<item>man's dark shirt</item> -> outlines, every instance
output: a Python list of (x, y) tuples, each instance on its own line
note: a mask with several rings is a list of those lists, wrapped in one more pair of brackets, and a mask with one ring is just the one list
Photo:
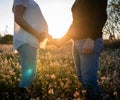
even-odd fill
[(76, 0), (73, 6), (72, 7), (72, 11), (73, 21), (67, 33), (67, 35), (68, 35), (74, 40), (78, 40), (86, 38), (91, 38), (95, 40), (97, 38), (102, 37), (102, 30), (107, 19), (107, 14), (106, 10), (107, 4), (107, 0)]

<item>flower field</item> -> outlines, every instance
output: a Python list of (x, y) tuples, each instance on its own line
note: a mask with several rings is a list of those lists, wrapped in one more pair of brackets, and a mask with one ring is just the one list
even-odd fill
[[(31, 95), (31, 100), (40, 100), (40, 96), (41, 92), (40, 92), (42, 89), (43, 99), (44, 100), (84, 100), (82, 99), (81, 90), (84, 94), (84, 91), (80, 82), (79, 83), (76, 75), (75, 68), (75, 67), (73, 62), (71, 49), (72, 49), (71, 45), (67, 44), (59, 49), (51, 45), (49, 45), (43, 50), (44, 49), (39, 50), (37, 73), (36, 77), (32, 85), (29, 90)], [(120, 100), (120, 49), (105, 49), (101, 55), (100, 60), (100, 65), (98, 73), (99, 80), (98, 80), (102, 87), (104, 92), (107, 99), (108, 100)], [(13, 91), (15, 91), (18, 86), (21, 76), (21, 69), (19, 63), (19, 58), (18, 54), (13, 53), (12, 49), (12, 45), (0, 45), (0, 97), (4, 100), (9, 100), (10, 96)]]

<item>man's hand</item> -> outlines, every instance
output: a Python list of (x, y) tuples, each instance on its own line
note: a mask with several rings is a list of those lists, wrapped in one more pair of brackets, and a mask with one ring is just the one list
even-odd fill
[(85, 41), (85, 42), (82, 49), (82, 53), (85, 54), (89, 54), (93, 53), (94, 45), (94, 40), (93, 40), (89, 38)]

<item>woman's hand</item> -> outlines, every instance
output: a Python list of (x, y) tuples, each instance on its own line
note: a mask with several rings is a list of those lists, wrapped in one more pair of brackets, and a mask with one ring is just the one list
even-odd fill
[(43, 32), (37, 32), (35, 36), (38, 40), (40, 42), (44, 41), (45, 38), (52, 39), (52, 36), (47, 33)]
[(94, 40), (93, 40), (89, 38), (85, 41), (85, 42), (82, 49), (82, 53), (85, 54), (89, 54), (93, 53), (94, 45)]
[(39, 34), (38, 38), (37, 38), (39, 42), (45, 41), (43, 40), (46, 38), (46, 34), (43, 32), (39, 33)]

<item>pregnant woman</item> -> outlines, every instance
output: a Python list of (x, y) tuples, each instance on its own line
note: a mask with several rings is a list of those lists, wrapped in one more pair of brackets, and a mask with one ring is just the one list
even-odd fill
[(19, 54), (20, 58), (20, 62), (22, 70), (22, 74), (21, 81), (20, 81), (18, 94), (25, 100), (26, 100), (25, 98), (29, 98), (29, 96), (26, 96), (26, 89), (31, 86), (31, 85), (36, 73), (36, 69), (37, 53), (38, 48), (42, 45), (39, 44), (44, 41), (48, 37), (50, 37), (50, 35), (46, 33), (48, 33), (48, 27), (45, 19), (42, 13), (40, 8), (37, 3), (33, 0), (14, 0), (13, 10), (14, 14), (14, 37), (13, 42), (14, 50), (17, 50)]

